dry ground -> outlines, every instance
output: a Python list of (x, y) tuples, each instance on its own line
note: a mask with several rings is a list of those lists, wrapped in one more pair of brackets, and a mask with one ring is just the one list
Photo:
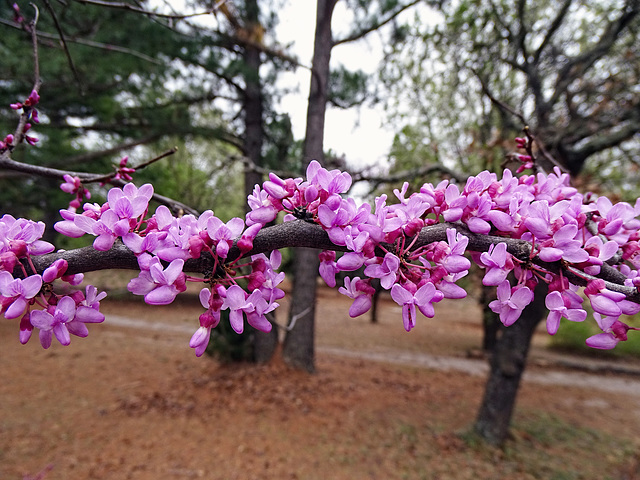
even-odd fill
[[(0, 479), (24, 479), (46, 472), (46, 479), (450, 479), (640, 479), (640, 395), (525, 381), (519, 397), (512, 440), (501, 450), (484, 447), (469, 432), (485, 385), (483, 376), (383, 363), (325, 353), (327, 349), (382, 353), (391, 359), (396, 351), (463, 356), (470, 349), (477, 348), (480, 339), (479, 314), (472, 300), (438, 305), (436, 319), (420, 319), (418, 327), (408, 335), (402, 328), (399, 309), (391, 302), (383, 301), (380, 324), (371, 325), (367, 318), (348, 319), (348, 301), (331, 290), (322, 290), (319, 301), (317, 374), (311, 376), (289, 369), (278, 361), (266, 366), (222, 365), (205, 357), (197, 359), (188, 347), (189, 329), (195, 330), (201, 309), (196, 302), (182, 302), (170, 307), (147, 307), (139, 302), (122, 300), (104, 304), (106, 314), (176, 326), (170, 331), (108, 325), (93, 326), (87, 339), (74, 338), (70, 347), (41, 350), (35, 337), (26, 347), (18, 344), (16, 325), (0, 318)], [(547, 337), (535, 335), (536, 355), (541, 356)], [(621, 376), (623, 382), (638, 382), (637, 378)], [(533, 367), (532, 372), (542, 374), (545, 370)]]

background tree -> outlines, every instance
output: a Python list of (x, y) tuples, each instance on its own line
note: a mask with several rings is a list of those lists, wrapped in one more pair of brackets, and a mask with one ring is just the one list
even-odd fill
[[(405, 170), (407, 161), (417, 170), (421, 157), (468, 174), (497, 165), (509, 152), (512, 139), (528, 124), (536, 138), (537, 154), (547, 172), (557, 163), (575, 176), (611, 161), (613, 167), (603, 172), (638, 170), (627, 161), (637, 158), (640, 148), (637, 135), (640, 129), (637, 87), (640, 69), (638, 54), (639, 2), (632, 0), (617, 2), (582, 2), (571, 0), (556, 2), (520, 0), (516, 2), (471, 0), (445, 3), (439, 11), (444, 22), (427, 23), (416, 20), (412, 26), (395, 29), (394, 33), (402, 42), (389, 42), (383, 80), (393, 93), (395, 118), (408, 123), (396, 138), (393, 151), (396, 168)], [(532, 333), (545, 311), (544, 305), (532, 305), (516, 329), (504, 329), (493, 356), (490, 377), (476, 427), (481, 436), (493, 443), (501, 443), (505, 438)], [(634, 190), (629, 181), (618, 185), (621, 192)]]
[[(355, 0), (345, 3), (355, 17), (350, 31), (341, 38), (333, 39), (332, 20), (337, 0), (318, 0), (310, 89), (302, 164), (303, 170), (313, 158), (324, 163), (324, 122), (328, 102), (340, 107), (349, 107), (362, 103), (366, 97), (364, 91), (366, 84), (363, 74), (358, 72), (349, 72), (345, 67), (339, 67), (332, 72), (330, 68), (331, 51), (335, 46), (356, 41), (392, 22), (403, 12), (417, 4), (419, 0), (408, 1), (374, 2)], [(310, 372), (314, 372), (314, 334), (316, 286), (319, 261), (317, 250), (298, 250), (296, 254), (290, 321), (291, 328), (288, 332), (285, 340), (283, 352), (284, 359), (290, 364)]]

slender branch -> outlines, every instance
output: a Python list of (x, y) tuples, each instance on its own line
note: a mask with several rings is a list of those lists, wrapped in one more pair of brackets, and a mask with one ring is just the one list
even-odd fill
[(178, 20), (200, 16), (215, 14), (216, 12), (222, 4), (226, 3), (227, 0), (218, 1), (210, 10), (188, 14), (166, 14), (154, 11), (147, 10), (128, 3), (120, 2), (111, 2), (99, 0), (74, 0), (76, 3), (92, 5), (116, 9), (120, 9), (155, 17), (171, 19), (172, 20)]
[(390, 174), (378, 175), (369, 175), (364, 171), (352, 173), (352, 179), (354, 183), (364, 181), (372, 183), (376, 186), (386, 183), (391, 183), (419, 178), (435, 172), (439, 172), (454, 179), (459, 183), (464, 183), (468, 177), (452, 170), (439, 163), (434, 164), (424, 165), (414, 169), (404, 170)]
[[(79, 178), (83, 183), (109, 183), (113, 185), (121, 187), (128, 182), (114, 179), (117, 171), (106, 174), (102, 173), (98, 174), (59, 169), (17, 162), (10, 158), (8, 150), (0, 154), (0, 168), (11, 170), (24, 173), (31, 175), (63, 180), (64, 175), (68, 175)], [(176, 214), (190, 213), (196, 215), (200, 212), (181, 202), (159, 194), (155, 193), (152, 198), (159, 203), (167, 206)], [(177, 148), (175, 147), (134, 168), (143, 168), (163, 158), (176, 152)]]
[(53, 19), (55, 27), (58, 32), (61, 43), (71, 70), (78, 85), (81, 95), (84, 95), (84, 87), (74, 63), (67, 45), (64, 33), (60, 24), (58, 20), (57, 16), (50, 3), (49, 0), (45, 0), (45, 5), (47, 9), (51, 15)]
[(544, 50), (560, 27), (573, 1), (574, 0), (565, 0), (565, 1), (552, 22), (543, 40), (538, 48), (534, 54), (533, 64), (537, 65)]
[[(33, 54), (34, 70), (34, 82), (32, 90), (39, 92), (41, 85), (37, 36), (37, 23), (39, 19), (39, 11), (36, 5), (31, 4), (35, 11), (34, 17), (30, 23), (26, 26), (25, 30), (29, 32), (31, 36)], [(30, 119), (32, 107), (24, 106), (16, 129), (14, 134), (14, 138), (11, 144), (10, 150), (22, 143), (26, 135), (27, 125)]]
[[(77, 44), (108, 51), (126, 54), (157, 65), (163, 65), (163, 62), (140, 52), (120, 46), (102, 43), (84, 39), (66, 36), (67, 42)], [(40, 39), (59, 41), (59, 36), (44, 32), (38, 32), (36, 36)], [(23, 28), (20, 24), (1, 18), (0, 19), (0, 24), (23, 30)]]
[(421, 0), (414, 0), (409, 3), (400, 7), (386, 18), (379, 22), (373, 22), (365, 28), (359, 31), (354, 32), (345, 38), (333, 41), (333, 46), (334, 46), (359, 40), (363, 38), (370, 33), (378, 29), (392, 21), (399, 15), (406, 10), (421, 2)]
[(77, 155), (56, 163), (62, 163), (65, 165), (84, 163), (95, 159), (114, 154), (118, 152), (149, 143), (162, 136), (158, 134), (154, 134), (139, 139), (117, 145), (108, 149)]

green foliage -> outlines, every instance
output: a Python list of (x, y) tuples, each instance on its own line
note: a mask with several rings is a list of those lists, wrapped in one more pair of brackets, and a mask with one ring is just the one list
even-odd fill
[[(640, 357), (640, 336), (633, 331), (629, 331), (628, 340), (617, 344), (616, 348), (611, 350), (595, 350), (589, 347), (584, 343), (588, 337), (602, 332), (593, 321), (575, 322), (566, 321), (564, 318), (560, 327), (557, 333), (551, 339), (551, 348), (585, 355), (612, 356), (616, 357), (629, 356)], [(637, 315), (627, 320), (621, 319), (632, 326), (640, 325), (640, 316)]]
[(205, 352), (206, 354), (223, 362), (233, 362), (252, 361), (253, 355), (252, 343), (250, 341), (251, 331), (246, 328), (242, 334), (237, 334), (231, 327), (229, 321), (229, 311), (225, 310), (221, 312), (221, 320), (219, 325), (214, 329), (212, 329), (210, 340)]
[[(393, 100), (387, 104), (393, 121), (402, 128), (409, 126), (429, 144), (436, 145), (440, 149), (439, 161), (464, 173), (472, 174), (483, 168), (495, 167), (494, 156), (499, 150), (502, 155), (513, 149), (512, 139), (525, 125), (503, 105), (521, 114), (548, 151), (575, 174), (581, 170), (587, 159), (601, 165), (613, 158), (625, 167), (637, 160), (640, 144), (633, 135), (639, 131), (638, 96), (634, 94), (640, 75), (637, 35), (640, 24), (637, 5), (633, 1), (611, 2), (496, 1), (462, 0), (458, 2), (443, 2), (438, 11), (442, 16), (442, 22), (430, 22), (418, 16), (410, 23), (394, 30), (386, 49), (381, 81)], [(611, 174), (607, 179), (609, 185), (621, 179), (625, 194), (633, 190), (633, 183)], [(504, 106), (499, 106), (491, 101), (487, 92)], [(599, 172), (599, 167), (594, 165), (589, 172)], [(465, 164), (465, 158), (477, 158)]]
[(361, 70), (353, 72), (348, 70), (342, 65), (331, 71), (328, 86), (329, 91), (328, 96), (328, 101), (337, 107), (344, 109), (351, 108), (355, 106), (362, 105), (368, 96), (367, 87), (369, 76)]

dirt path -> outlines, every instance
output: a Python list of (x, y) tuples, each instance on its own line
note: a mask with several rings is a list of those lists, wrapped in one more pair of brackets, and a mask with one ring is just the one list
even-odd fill
[[(571, 360), (572, 357), (552, 354), (545, 367), (531, 368), (525, 372), (524, 381), (547, 385), (573, 386), (578, 388), (593, 389), (614, 393), (623, 393), (640, 397), (640, 369), (629, 368), (629, 373), (634, 375), (614, 376), (607, 373), (600, 374), (579, 372), (565, 368), (558, 368), (553, 364), (572, 365), (574, 369), (579, 367), (576, 360)], [(461, 372), (474, 376), (485, 376), (488, 372), (488, 365), (486, 359), (476, 359), (398, 350), (366, 351), (320, 344), (317, 349), (318, 353), (342, 357), (422, 368), (446, 372), (450, 371)], [(169, 335), (173, 343), (184, 346), (185, 339), (194, 332), (193, 326), (140, 319), (136, 319), (110, 314), (105, 317), (107, 324), (128, 329), (135, 329), (150, 332), (162, 333), (167, 341)], [(601, 360), (581, 359), (586, 368), (599, 368), (605, 372), (619, 368), (615, 363)]]

